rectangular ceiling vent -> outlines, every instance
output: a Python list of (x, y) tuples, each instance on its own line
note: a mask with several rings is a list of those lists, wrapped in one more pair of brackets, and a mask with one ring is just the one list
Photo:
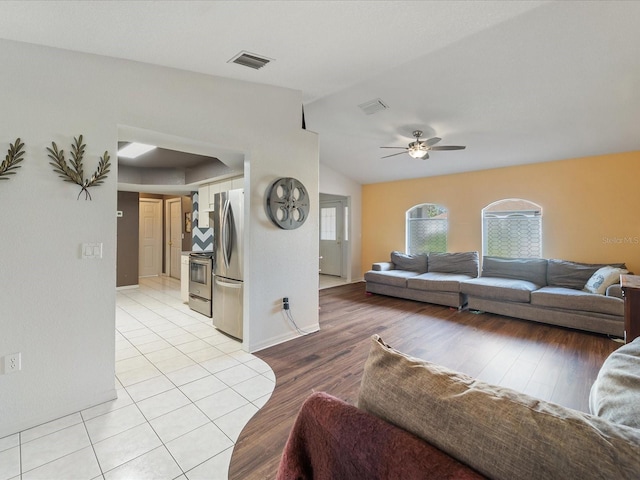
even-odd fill
[(250, 53), (243, 51), (238, 54), (228, 61), (227, 63), (233, 63), (258, 70), (274, 60), (268, 58), (259, 56), (255, 54)]
[(389, 108), (381, 99), (377, 98), (377, 99), (372, 100), (359, 105), (357, 106), (367, 115), (371, 115), (378, 112)]

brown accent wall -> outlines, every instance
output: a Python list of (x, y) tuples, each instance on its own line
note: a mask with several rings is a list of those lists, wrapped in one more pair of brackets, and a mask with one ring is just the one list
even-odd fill
[(123, 192), (119, 191), (117, 199), (117, 210), (123, 212), (123, 216), (117, 218), (117, 265), (116, 286), (118, 287), (138, 284), (139, 229), (139, 194), (136, 192)]

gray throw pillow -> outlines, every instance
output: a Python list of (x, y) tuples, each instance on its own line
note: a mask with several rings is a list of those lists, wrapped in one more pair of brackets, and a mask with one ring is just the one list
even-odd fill
[[(547, 260), (534, 258), (510, 258), (483, 256), (482, 273), (482, 277), (493, 277), (515, 279), (528, 281), (540, 286), (547, 286)], [(586, 280), (582, 285), (583, 287)]]
[(625, 269), (626, 267), (624, 263), (601, 264), (592, 264), (575, 262), (558, 259), (549, 259), (547, 270), (547, 284), (553, 286), (582, 290), (593, 274), (599, 269), (608, 265), (613, 267)]
[(640, 470), (640, 431), (526, 395), (507, 388), (491, 385), (432, 363), (405, 355), (389, 347), (375, 334), (366, 363), (358, 397), (358, 407), (414, 434), (492, 479), (503, 480), (570, 479), (636, 479)]
[(401, 270), (414, 271), (420, 273), (427, 273), (427, 263), (428, 259), (427, 255), (421, 254), (407, 254), (396, 251), (391, 252), (391, 261), (394, 265), (396, 269)]
[(476, 250), (475, 252), (430, 253), (428, 257), (428, 266), (429, 272), (451, 273), (467, 275), (473, 278), (478, 277), (479, 271), (479, 255)]
[(605, 361), (599, 372), (590, 392), (589, 404), (591, 413), (612, 422), (640, 429), (640, 403), (638, 399), (640, 395), (640, 336), (633, 341), (621, 347), (610, 355)]

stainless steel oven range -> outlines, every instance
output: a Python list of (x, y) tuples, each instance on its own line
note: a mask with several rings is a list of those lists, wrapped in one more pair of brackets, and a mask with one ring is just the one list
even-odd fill
[(193, 310), (212, 318), (212, 280), (213, 252), (194, 252), (189, 255), (189, 307)]

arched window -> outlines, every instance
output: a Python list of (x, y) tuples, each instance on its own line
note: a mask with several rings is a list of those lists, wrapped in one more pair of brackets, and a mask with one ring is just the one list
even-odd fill
[(435, 204), (422, 204), (412, 207), (406, 214), (406, 252), (410, 254), (417, 254), (433, 252), (447, 252), (448, 213), (445, 207)]
[(514, 258), (540, 258), (542, 254), (542, 207), (528, 200), (518, 199), (503, 199), (490, 204), (482, 210), (483, 224), (483, 255)]

